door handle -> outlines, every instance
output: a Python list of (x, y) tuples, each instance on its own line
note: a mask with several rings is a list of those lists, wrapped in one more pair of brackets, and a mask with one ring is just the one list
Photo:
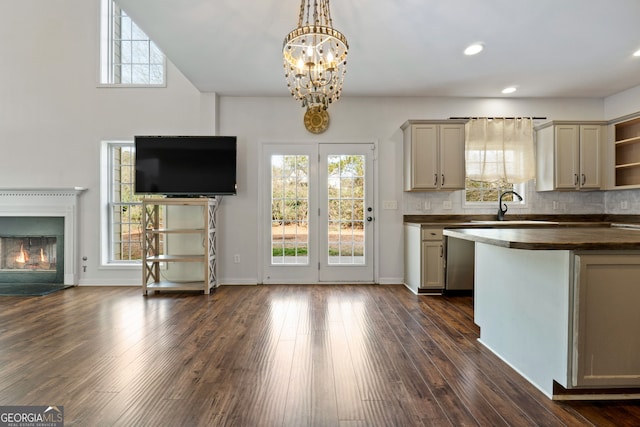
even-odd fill
[(366, 218), (368, 222), (369, 222), (373, 221), (373, 217), (369, 216)]

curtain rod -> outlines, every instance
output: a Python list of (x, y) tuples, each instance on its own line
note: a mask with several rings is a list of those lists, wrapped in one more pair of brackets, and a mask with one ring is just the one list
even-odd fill
[(545, 120), (548, 118), (546, 117), (451, 117), (448, 119), (455, 120), (468, 120), (476, 118), (497, 119), (509, 119), (528, 118), (534, 120)]

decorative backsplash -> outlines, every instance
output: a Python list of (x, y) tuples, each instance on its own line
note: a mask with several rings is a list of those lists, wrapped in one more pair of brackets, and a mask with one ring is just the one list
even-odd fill
[[(640, 190), (621, 190), (599, 191), (536, 192), (532, 183), (527, 185), (525, 196), (526, 203), (522, 206), (509, 202), (508, 214), (603, 214), (640, 215)], [(456, 191), (452, 192), (405, 192), (403, 197), (404, 214), (417, 214), (421, 215), (436, 214), (497, 214), (498, 204), (482, 207), (464, 204), (464, 191)]]

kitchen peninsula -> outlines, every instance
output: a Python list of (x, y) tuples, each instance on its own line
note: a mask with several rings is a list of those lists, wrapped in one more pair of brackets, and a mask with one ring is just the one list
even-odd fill
[(475, 242), (474, 318), (480, 329), (480, 341), (548, 396), (555, 399), (577, 398), (640, 398), (640, 233), (640, 228), (611, 225), (598, 227), (474, 228), (444, 229), (444, 236)]

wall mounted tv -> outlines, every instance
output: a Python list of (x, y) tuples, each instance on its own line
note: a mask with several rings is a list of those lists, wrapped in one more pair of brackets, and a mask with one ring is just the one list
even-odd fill
[(135, 136), (135, 194), (158, 194), (174, 197), (191, 197), (225, 195), (236, 195), (236, 165), (237, 143), (235, 136)]

